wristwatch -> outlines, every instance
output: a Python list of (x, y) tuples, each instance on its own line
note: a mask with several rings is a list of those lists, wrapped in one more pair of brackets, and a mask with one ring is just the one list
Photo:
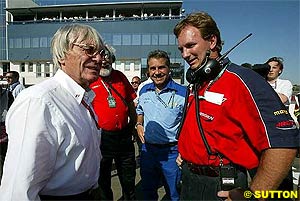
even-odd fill
[(135, 124), (135, 128), (136, 130), (139, 125), (143, 126), (144, 125), (140, 122), (138, 122)]

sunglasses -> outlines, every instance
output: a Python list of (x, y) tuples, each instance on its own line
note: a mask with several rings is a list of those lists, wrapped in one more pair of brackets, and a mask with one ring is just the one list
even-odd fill
[(99, 53), (102, 58), (105, 58), (107, 54), (105, 50), (105, 49), (98, 50), (96, 47), (97, 46), (91, 45), (89, 45), (81, 43), (73, 43), (73, 45), (77, 46), (83, 49), (84, 50), (86, 55), (90, 57), (93, 57)]
[(274, 57), (270, 58), (267, 62), (268, 63), (273, 61), (278, 62), (282, 64), (284, 60), (282, 59), (284, 58), (278, 57)]
[(132, 84), (139, 84), (141, 82), (134, 81), (132, 82), (130, 83)]

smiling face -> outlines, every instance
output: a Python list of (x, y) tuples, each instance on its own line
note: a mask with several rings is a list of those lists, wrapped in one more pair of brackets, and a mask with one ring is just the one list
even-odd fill
[(87, 25), (74, 23), (65, 25), (59, 28), (54, 35), (51, 42), (51, 51), (53, 59), (54, 66), (59, 68), (63, 71), (82, 87), (87, 90), (89, 90), (89, 84), (97, 80), (104, 56), (104, 45), (102, 39), (97, 31), (92, 27)]
[[(205, 59), (207, 52), (215, 48), (216, 46), (216, 40), (217, 40), (215, 36), (211, 36), (210, 38), (206, 40), (202, 37), (200, 32), (196, 27), (189, 25), (188, 25), (183, 28), (178, 36), (178, 49), (180, 50), (182, 58), (189, 64), (192, 69), (194, 69), (198, 68), (202, 64)], [(211, 54), (210, 57), (215, 57), (215, 56)]]
[[(102, 57), (98, 51), (95, 55), (88, 55), (86, 49), (85, 49), (77, 45), (72, 45), (72, 46), (65, 56), (65, 58), (60, 60), (61, 68), (61, 69), (80, 85), (84, 88), (88, 88), (89, 85), (93, 82), (97, 80), (99, 76), (99, 72), (101, 68), (103, 57), (103, 55)], [(80, 44), (84, 44), (88, 46), (96, 46), (93, 41), (85, 40), (80, 42)]]
[(169, 79), (169, 75), (170, 71), (169, 67), (167, 65), (167, 60), (164, 58), (157, 58), (151, 57), (153, 58), (149, 58), (148, 63), (148, 69), (149, 75), (152, 80), (157, 88), (161, 90), (161, 89), (165, 88), (164, 87), (167, 83)]
[(268, 63), (270, 67), (270, 70), (267, 76), (267, 80), (269, 81), (273, 81), (274, 79), (274, 81), (278, 78), (282, 71), (282, 69), (279, 64), (280, 63), (276, 61), (272, 61)]

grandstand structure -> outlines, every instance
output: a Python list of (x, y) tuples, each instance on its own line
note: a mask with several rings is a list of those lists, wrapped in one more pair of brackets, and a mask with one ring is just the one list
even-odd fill
[(176, 23), (183, 17), (182, 0), (155, 0), (147, 1), (97, 0), (96, 2), (85, 0), (75, 3), (69, 0), (65, 5), (63, 0), (58, 1), (36, 0), (0, 0), (1, 4), (1, 8), (0, 19), (3, 26), (1, 26), (0, 41), (1, 45), (0, 52), (0, 75), (10, 70), (14, 70), (19, 71), (23, 82), (26, 86), (35, 84), (49, 77), (53, 76), (56, 70), (52, 62), (52, 57), (50, 53), (50, 43), (53, 35), (59, 27), (69, 23), (82, 23), (90, 25), (99, 31), (105, 42), (113, 46), (116, 50), (116, 61), (112, 67), (123, 72), (130, 81), (133, 76), (137, 75), (145, 79), (146, 63), (148, 53), (153, 50), (158, 49), (165, 50), (169, 54), (171, 61), (172, 75), (178, 82), (183, 83), (184, 66), (184, 62), (177, 47), (177, 41), (173, 33), (173, 29)]

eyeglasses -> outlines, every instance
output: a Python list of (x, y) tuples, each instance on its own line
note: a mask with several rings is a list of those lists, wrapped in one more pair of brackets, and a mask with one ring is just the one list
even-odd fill
[(139, 84), (141, 82), (134, 81), (132, 82), (130, 83), (132, 84)]
[(83, 49), (84, 50), (86, 55), (90, 57), (93, 57), (99, 53), (102, 58), (104, 58), (106, 55), (105, 49), (97, 50), (96, 46), (92, 45), (89, 45), (81, 43), (73, 43), (73, 45), (77, 46)]

